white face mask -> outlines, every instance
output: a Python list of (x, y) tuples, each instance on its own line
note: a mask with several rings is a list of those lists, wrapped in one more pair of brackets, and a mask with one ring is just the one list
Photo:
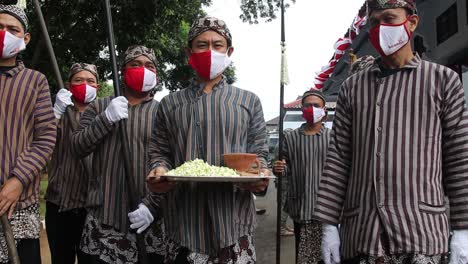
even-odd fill
[(227, 53), (222, 53), (212, 50), (198, 53), (191, 53), (189, 60), (189, 63), (192, 67), (200, 76), (206, 80), (210, 80), (214, 79), (220, 75), (230, 66), (232, 62), (230, 58)]
[(3, 43), (3, 48), (0, 52), (1, 52), (1, 56), (0, 57), (3, 59), (8, 59), (13, 57), (21, 51), (25, 49), (26, 48), (26, 44), (24, 38), (20, 38), (12, 34), (7, 31), (0, 31), (0, 43)]
[(389, 56), (395, 53), (405, 46), (410, 40), (412, 34), (407, 27), (406, 24), (408, 21), (408, 17), (403, 23), (395, 25), (391, 24), (381, 24), (374, 27), (370, 31), (370, 40), (372, 44), (379, 53), (383, 56)]

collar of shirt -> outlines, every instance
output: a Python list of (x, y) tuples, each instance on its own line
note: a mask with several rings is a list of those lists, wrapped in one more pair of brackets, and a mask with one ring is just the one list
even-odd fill
[[(189, 89), (191, 89), (196, 96), (197, 97), (199, 97), (203, 95), (204, 94), (203, 90), (204, 86), (199, 82), (197, 80), (193, 79), (190, 84)], [(223, 76), (221, 80), (213, 87), (213, 91), (227, 87), (228, 87), (229, 83), (228, 85), (226, 78)]]
[[(409, 63), (404, 66), (403, 65), (403, 69), (414, 69), (418, 67), (421, 63), (422, 61), (419, 55), (420, 54), (414, 53), (414, 57), (411, 59)], [(370, 68), (371, 72), (378, 74), (382, 73), (379, 65), (382, 63), (382, 58), (380, 57), (376, 59), (374, 63)]]
[(304, 125), (303, 123), (299, 129), (299, 131), (302, 135), (309, 136), (314, 136), (321, 135), (324, 131), (325, 130), (325, 126), (322, 125), (321, 129), (320, 130), (317, 134), (311, 135), (306, 135), (305, 132), (305, 128), (307, 124), (308, 123), (304, 123)]
[(17, 60), (16, 65), (15, 67), (3, 73), (11, 77), (15, 76), (17, 74), (23, 70), (25, 68), (24, 64), (21, 60)]

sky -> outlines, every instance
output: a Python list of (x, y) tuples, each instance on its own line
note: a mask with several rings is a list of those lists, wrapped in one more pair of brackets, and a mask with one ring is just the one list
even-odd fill
[[(333, 46), (336, 41), (345, 34), (365, 0), (297, 0), (286, 11), (285, 16), (287, 60), (290, 83), (285, 88), (285, 103), (291, 102), (312, 86), (315, 74), (323, 66), (328, 63), (334, 52)], [(261, 100), (265, 117), (267, 121), (279, 115), (280, 90), (281, 50), (280, 42), (281, 38), (281, 30), (279, 17), (271, 22), (263, 22), (253, 25), (244, 22), (239, 18), (241, 0), (213, 0), (213, 4), (205, 9), (208, 15), (214, 16), (224, 20), (230, 30), (233, 37), (234, 52), (231, 57), (236, 68), (237, 81), (233, 84), (240, 88), (254, 92)], [(169, 92), (164, 91), (155, 95), (158, 101)]]

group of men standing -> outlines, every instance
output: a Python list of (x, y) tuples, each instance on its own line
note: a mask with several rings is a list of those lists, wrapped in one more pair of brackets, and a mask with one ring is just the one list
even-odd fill
[[(46, 195), (46, 227), (53, 263), (123, 263), (141, 263), (145, 251), (149, 263), (217, 263), (244, 264), (256, 262), (254, 231), (256, 223), (253, 194), (266, 191), (268, 180), (244, 184), (220, 183), (173, 183), (160, 176), (187, 161), (200, 158), (213, 165), (223, 165), (222, 154), (237, 152), (256, 153), (263, 168), (262, 172), (268, 176), (267, 161), (266, 128), (260, 101), (255, 94), (229, 85), (221, 73), (231, 64), (230, 57), (234, 50), (230, 31), (222, 20), (211, 17), (198, 18), (190, 28), (186, 51), (189, 61), (197, 76), (187, 88), (167, 96), (159, 103), (152, 98), (157, 82), (157, 59), (152, 49), (139, 45), (129, 47), (122, 57), (121, 78), (124, 84), (123, 96), (96, 99), (99, 80), (96, 66), (85, 63), (74, 63), (69, 70), (67, 87), (60, 90), (52, 106), (47, 79), (37, 71), (27, 69), (17, 57), (29, 41), (28, 21), (24, 11), (13, 5), (0, 5), (0, 41), (4, 42), (0, 60), (0, 159), (0, 215), (8, 214), (22, 263), (40, 263), (40, 245), (39, 188), (41, 172), (50, 158), (49, 185)], [(274, 163), (274, 174), (288, 176), (288, 193), (286, 210), (294, 221), (297, 263), (446, 263), (468, 263), (468, 116), (462, 84), (457, 74), (446, 67), (425, 61), (412, 51), (410, 40), (419, 22), (414, 0), (367, 0), (370, 25), (370, 40), (381, 56), (358, 71), (345, 81), (339, 93), (333, 130), (326, 129), (322, 123), (327, 116), (325, 95), (316, 89), (306, 92), (301, 100), (305, 124), (285, 137), (281, 160)], [(9, 259), (4, 236), (0, 231), (0, 262), (8, 263)], [(446, 211), (445, 197), (449, 200), (450, 219)]]
[[(123, 96), (96, 99), (99, 80), (96, 66), (88, 63), (75, 63), (70, 67), (67, 85), (57, 93), (55, 104), (51, 102), (47, 80), (41, 73), (26, 68), (17, 57), (29, 41), (28, 21), (24, 11), (13, 5), (0, 5), (0, 26), (4, 47), (0, 62), (1, 125), (1, 178), (3, 186), (0, 192), (0, 211), (9, 215), (21, 263), (41, 263), (40, 248), (39, 185), (42, 172), (50, 158), (49, 183), (46, 195), (46, 229), (53, 263), (142, 263), (141, 256), (146, 255), (147, 263), (254, 263), (256, 259), (252, 229), (256, 226), (255, 209), (252, 193), (263, 192), (268, 185), (268, 180), (246, 184), (172, 183), (161, 177), (165, 172), (189, 160), (201, 158), (214, 165), (223, 165), (222, 154), (236, 152), (256, 153), (265, 169), (267, 162), (266, 128), (259, 98), (250, 92), (231, 86), (222, 75), (231, 62), (229, 58), (233, 51), (231, 34), (224, 21), (211, 17), (197, 19), (191, 27), (186, 51), (196, 76), (189, 87), (166, 97), (159, 103), (152, 98), (158, 82), (156, 69), (157, 59), (152, 49), (139, 45), (129, 47), (122, 57), (121, 78), (124, 84)], [(8, 264), (9, 258), (2, 231), (0, 251), (0, 262)], [(271, 174), (266, 168), (262, 173)]]

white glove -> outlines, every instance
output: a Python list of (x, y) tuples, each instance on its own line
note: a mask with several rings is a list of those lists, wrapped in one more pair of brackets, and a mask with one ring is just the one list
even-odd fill
[(450, 264), (464, 264), (468, 263), (468, 230), (454, 230), (453, 233), (450, 244), (450, 249), (451, 253), (450, 260)]
[(123, 119), (127, 119), (128, 117), (128, 101), (124, 96), (120, 96), (113, 99), (108, 106), (105, 111), (105, 114), (107, 118), (111, 123), (115, 123)]
[(327, 224), (323, 224), (322, 249), (322, 258), (325, 264), (335, 264), (340, 263), (340, 239), (338, 229), (336, 226)]
[(55, 117), (60, 120), (62, 116), (65, 112), (67, 107), (71, 105), (74, 105), (71, 98), (72, 97), (72, 93), (71, 92), (67, 90), (62, 88), (63, 89), (60, 89), (56, 96), (56, 101), (53, 109)]
[(132, 224), (130, 226), (131, 229), (138, 229), (136, 233), (140, 234), (149, 227), (152, 222), (153, 222), (154, 218), (149, 209), (142, 203), (140, 203), (138, 209), (128, 214), (129, 219)]

